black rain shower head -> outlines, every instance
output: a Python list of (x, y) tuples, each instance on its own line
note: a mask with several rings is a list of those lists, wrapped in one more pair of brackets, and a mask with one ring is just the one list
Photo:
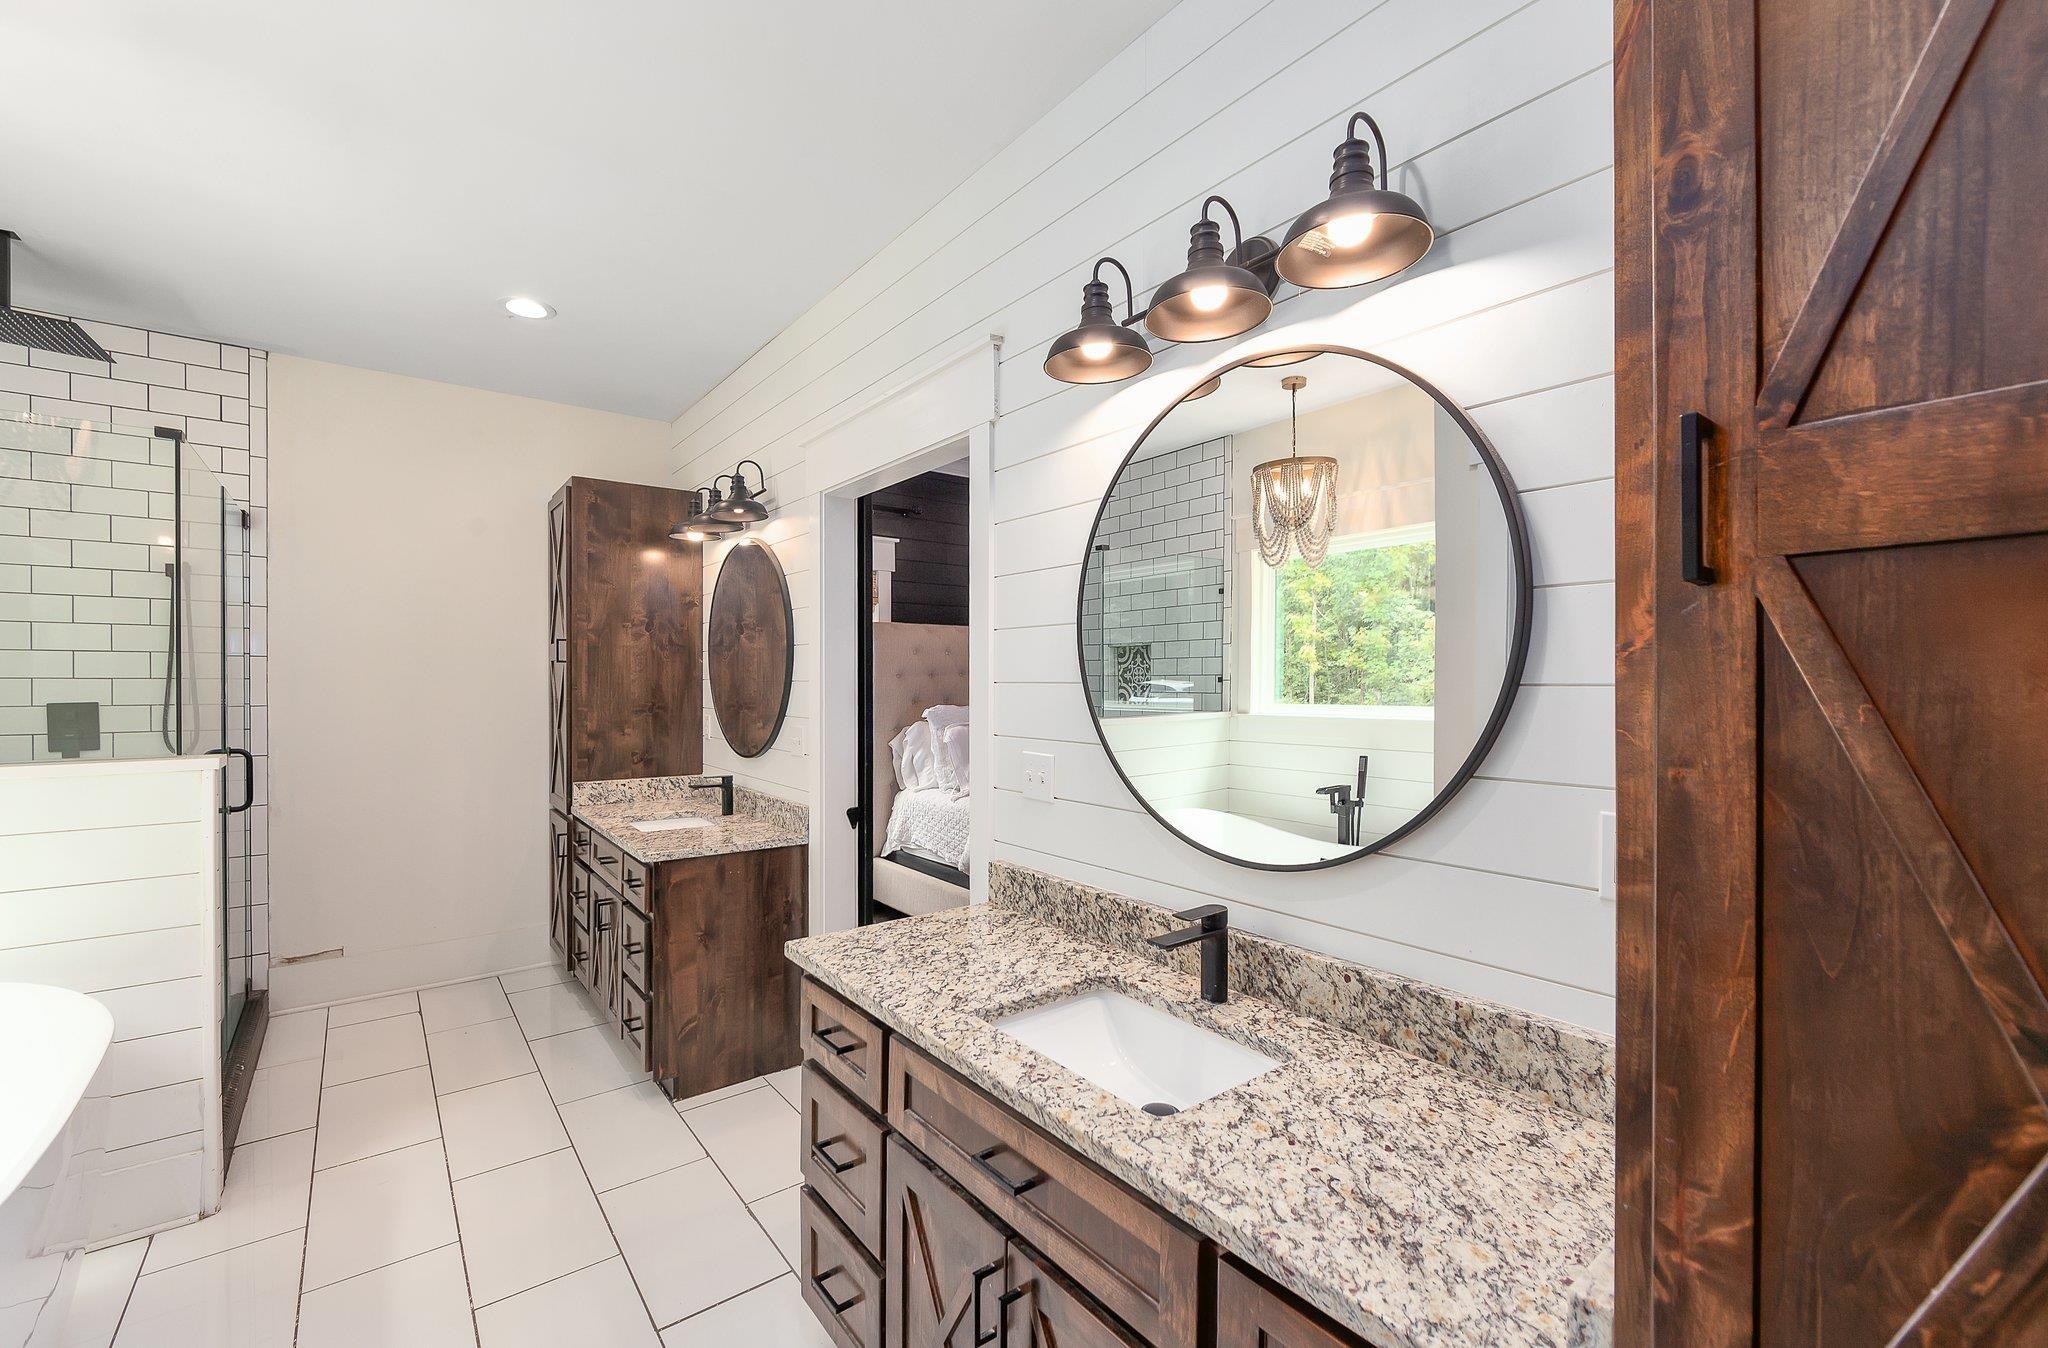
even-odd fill
[(74, 322), (19, 310), (11, 306), (11, 248), (18, 235), (0, 228), (0, 342), (84, 359), (111, 363), (115, 358)]

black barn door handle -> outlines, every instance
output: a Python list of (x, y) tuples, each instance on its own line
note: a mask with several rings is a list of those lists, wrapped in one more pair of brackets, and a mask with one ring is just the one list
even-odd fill
[(1686, 412), (1680, 417), (1681, 577), (1686, 583), (1708, 587), (1716, 582), (1715, 570), (1705, 562), (1703, 506), (1706, 466), (1703, 461), (1702, 446), (1714, 433), (1714, 424), (1698, 412)]

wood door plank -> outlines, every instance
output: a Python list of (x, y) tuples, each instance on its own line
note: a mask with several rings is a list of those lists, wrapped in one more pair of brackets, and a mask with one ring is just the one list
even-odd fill
[(2037, 1100), (2048, 1100), (2048, 1000), (1898, 744), (1802, 582), (1783, 558), (1767, 558), (1757, 572), (1757, 594), (1789, 653), (1957, 955), (2030, 1082)]
[(1812, 283), (1757, 395), (1758, 412), (1765, 427), (1790, 425), (1891, 220), (1999, 0), (1947, 0)]

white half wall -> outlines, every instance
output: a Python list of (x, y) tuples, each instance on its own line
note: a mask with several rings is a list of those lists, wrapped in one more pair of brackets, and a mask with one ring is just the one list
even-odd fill
[(275, 1006), (285, 1009), (469, 977), (546, 959), (546, 501), (570, 475), (661, 483), (668, 472), (664, 423), (278, 355), (271, 370), (272, 508), (278, 522), (270, 574), (274, 593), (269, 725), (275, 753), (294, 764), (273, 786), (271, 840), (273, 958), (343, 953), (272, 969)]
[[(1185, 1), (674, 422), (675, 482), (689, 486), (747, 456), (768, 463), (774, 490), (845, 479), (819, 429), (894, 387), (937, 354), (994, 333), (1002, 336), (991, 483), (994, 603), (975, 613), (994, 650), (995, 702), (976, 717), (995, 726), (992, 854), (1169, 905), (1224, 899), (1247, 929), (1605, 1030), (1613, 1025), (1614, 910), (1598, 897), (1600, 814), (1613, 809), (1612, 10), (1600, 0)], [(1470, 410), (1510, 466), (1532, 534), (1536, 595), (1532, 656), (1514, 714), (1479, 777), (1438, 817), (1387, 854), (1317, 873), (1278, 875), (1228, 866), (1179, 843), (1145, 816), (1112, 771), (1088, 722), (1070, 630), (1087, 529), (1116, 466), (1148, 419), (1225, 359), (1313, 340), (1365, 348), (1407, 365)], [(1441, 232), (1434, 253), (1395, 281), (1340, 293), (1281, 290), (1273, 319), (1244, 341), (1163, 349), (1148, 377), (1097, 388), (1058, 385), (1040, 372), (1045, 344), (1075, 321), (1082, 284), (1098, 255), (1120, 257), (1144, 294), (1183, 266), (1188, 224), (1212, 190), (1232, 199), (1250, 231), (1274, 233), (1322, 194), (1349, 113), (1368, 108), (1389, 134), (1393, 185), (1422, 199)], [(1024, 750), (1055, 754), (1055, 801), (1034, 801), (1015, 789)], [(789, 759), (758, 767), (767, 788), (797, 789), (809, 775)], [(798, 721), (816, 714), (800, 657)]]

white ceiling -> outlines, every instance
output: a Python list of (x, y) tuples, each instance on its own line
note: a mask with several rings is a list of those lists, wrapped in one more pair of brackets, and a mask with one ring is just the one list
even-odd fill
[[(279, 4), (272, 0), (69, 0), (7, 6), (5, 116), (0, 118), (0, 226), (17, 231), (15, 303), (663, 419), (677, 414), (1170, 9), (1175, 0), (1097, 0), (700, 3), (666, 0), (358, 0), (345, 4)], [(532, 294), (560, 310), (546, 323), (510, 319), (498, 304), (507, 294)]]

